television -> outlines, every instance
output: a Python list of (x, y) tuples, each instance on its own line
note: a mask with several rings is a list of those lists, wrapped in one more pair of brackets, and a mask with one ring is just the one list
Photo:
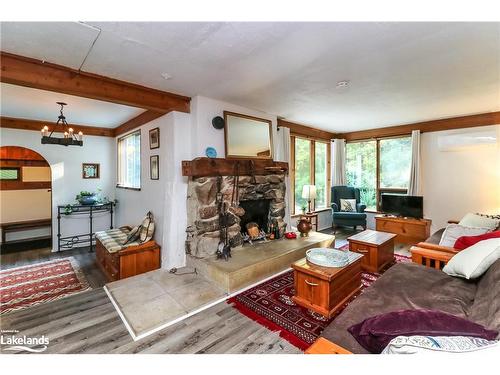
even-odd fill
[(384, 214), (390, 214), (403, 217), (419, 218), (417, 219), (423, 218), (423, 196), (413, 196), (401, 194), (397, 194), (383, 193), (381, 201), (381, 208)]

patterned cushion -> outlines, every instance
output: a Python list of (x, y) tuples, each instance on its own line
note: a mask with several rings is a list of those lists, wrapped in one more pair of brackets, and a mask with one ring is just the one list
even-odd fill
[(135, 226), (128, 234), (126, 239), (124, 243), (123, 243), (124, 245), (138, 240), (139, 239), (140, 231), (141, 226)]
[(149, 241), (153, 237), (155, 226), (155, 225), (152, 213), (148, 212), (146, 216), (143, 220), (139, 228), (139, 238), (140, 242), (145, 242)]
[(126, 248), (130, 246), (139, 245), (141, 244), (141, 242), (135, 241), (125, 244), (129, 231), (123, 228), (111, 229), (106, 231), (96, 232), (95, 236), (110, 253), (114, 253)]
[(356, 199), (340, 199), (340, 203), (341, 207), (340, 206), (340, 211), (349, 212), (356, 212)]
[(456, 353), (476, 351), (483, 349), (498, 348), (498, 341), (494, 340), (490, 341), (485, 339), (472, 337), (458, 336), (399, 336), (394, 338), (382, 352), (384, 354), (411, 354), (427, 352), (445, 352)]

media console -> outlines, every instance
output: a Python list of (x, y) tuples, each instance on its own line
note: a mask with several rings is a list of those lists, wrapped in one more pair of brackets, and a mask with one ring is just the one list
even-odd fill
[(419, 219), (380, 215), (375, 216), (376, 226), (376, 230), (379, 231), (392, 233), (398, 235), (395, 239), (396, 242), (414, 244), (426, 240), (430, 235), (430, 230), (432, 221), (429, 219)]

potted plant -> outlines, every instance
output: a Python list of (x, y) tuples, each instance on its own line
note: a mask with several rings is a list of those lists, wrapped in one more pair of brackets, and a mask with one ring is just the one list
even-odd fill
[(81, 191), (75, 198), (80, 204), (85, 205), (91, 205), (95, 204), (97, 200), (96, 193), (91, 192), (87, 191)]

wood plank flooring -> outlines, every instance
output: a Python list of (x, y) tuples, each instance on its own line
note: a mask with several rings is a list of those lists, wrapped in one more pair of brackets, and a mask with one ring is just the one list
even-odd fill
[(0, 318), (1, 330), (18, 330), (17, 335), (40, 336), (45, 335), (51, 340), (45, 353), (209, 353), (301, 353), (301, 351), (274, 333), (243, 315), (224, 302), (154, 334), (138, 341), (133, 341), (103, 289), (99, 288), (59, 300), (5, 315)]
[[(93, 290), (41, 305), (4, 315), (0, 317), (0, 329), (5, 330), (19, 330), (18, 336), (24, 335), (35, 336), (45, 335), (51, 340), (45, 353), (198, 353), (301, 353), (301, 351), (273, 332), (248, 318), (232, 307), (224, 302), (138, 341), (134, 342), (125, 327), (102, 287), (107, 282), (95, 265), (95, 253), (89, 253), (87, 247), (53, 254), (49, 249), (26, 251), (2, 255), (1, 262), (3, 269), (71, 256), (75, 258), (84, 272)], [(352, 233), (337, 233), (337, 247), (346, 243), (345, 238)]]

